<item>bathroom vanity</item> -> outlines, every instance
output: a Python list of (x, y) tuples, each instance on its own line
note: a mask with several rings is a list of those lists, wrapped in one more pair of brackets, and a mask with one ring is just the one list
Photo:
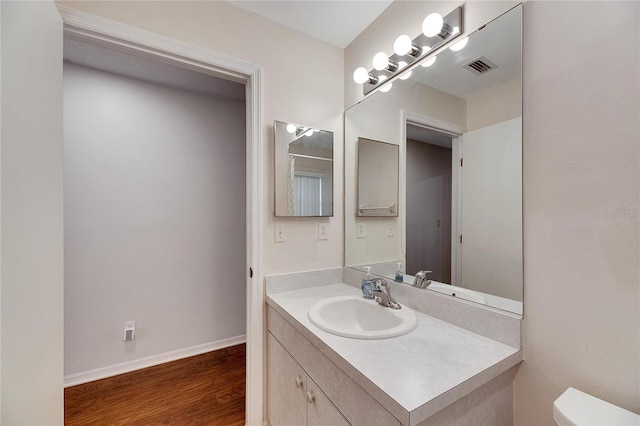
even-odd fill
[[(512, 420), (512, 370), (522, 359), (519, 341), (519, 319), (504, 313), (505, 325), (500, 325), (499, 312), (488, 312), (497, 318), (493, 339), (424, 313), (432, 302), (449, 304), (446, 309), (454, 316), (472, 321), (474, 309), (480, 315), (487, 315), (486, 309), (400, 284), (393, 283), (392, 295), (403, 305), (410, 302), (418, 318), (418, 326), (406, 334), (392, 338), (367, 340), (343, 337), (326, 332), (315, 326), (308, 318), (309, 309), (318, 301), (337, 296), (359, 296), (358, 277), (353, 271), (339, 270), (301, 273), (267, 278), (268, 324), (267, 328), (268, 416), (271, 425), (341, 425), (408, 425), (451, 424), (510, 424)], [(516, 325), (517, 335), (497, 336), (504, 332)], [(495, 338), (512, 343), (499, 342)]]

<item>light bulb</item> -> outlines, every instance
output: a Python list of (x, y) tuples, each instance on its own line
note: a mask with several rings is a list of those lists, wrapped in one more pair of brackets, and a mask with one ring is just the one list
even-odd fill
[(358, 84), (363, 84), (369, 81), (369, 73), (367, 69), (363, 67), (359, 67), (354, 71), (353, 76), (354, 81)]
[(292, 124), (288, 124), (286, 127), (287, 132), (292, 134), (293, 133), (295, 132), (297, 128), (296, 126)]
[(403, 61), (399, 61), (398, 64), (398, 69), (402, 69), (407, 66), (407, 62)]
[(467, 45), (468, 41), (468, 37), (465, 37), (451, 46), (450, 45), (450, 50), (455, 51), (459, 51), (461, 50)]
[(384, 93), (385, 93), (389, 91), (392, 87), (392, 83), (388, 83), (384, 85), (380, 88), (380, 91)]
[(426, 61), (421, 64), (422, 67), (429, 67), (433, 65), (436, 62), (437, 56), (435, 56), (430, 59)]
[(410, 78), (412, 74), (412, 71), (409, 71), (403, 74), (403, 75), (398, 78), (401, 80), (406, 80)]
[(388, 67), (389, 63), (389, 59), (386, 53), (382, 52), (378, 52), (373, 58), (372, 64), (373, 64), (374, 69), (380, 71), (384, 70)]
[(307, 136), (312, 136), (314, 132), (314, 130), (313, 129), (309, 129), (305, 134)]
[(433, 37), (437, 35), (441, 32), (444, 22), (443, 18), (440, 14), (436, 13), (432, 13), (427, 16), (424, 20), (422, 26), (422, 31), (425, 36), (429, 37)]
[(401, 35), (395, 40), (394, 45), (394, 51), (397, 55), (402, 56), (408, 54), (412, 51), (412, 47), (413, 47), (411, 38), (407, 35)]
[(422, 52), (421, 54), (423, 55), (430, 51), (431, 49), (431, 47), (426, 45), (422, 47)]

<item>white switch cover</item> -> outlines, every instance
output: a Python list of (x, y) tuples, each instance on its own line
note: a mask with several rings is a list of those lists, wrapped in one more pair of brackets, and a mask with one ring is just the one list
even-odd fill
[(362, 222), (360, 222), (356, 224), (357, 230), (356, 229), (357, 237), (358, 239), (365, 238), (366, 236), (366, 225)]
[(328, 223), (324, 222), (319, 222), (318, 225), (318, 240), (328, 240)]
[(389, 223), (388, 225), (387, 232), (387, 237), (393, 237), (394, 235), (394, 225), (393, 223)]
[(284, 226), (284, 224), (280, 224), (276, 223), (275, 226), (275, 242), (285, 242), (286, 240), (286, 236)]

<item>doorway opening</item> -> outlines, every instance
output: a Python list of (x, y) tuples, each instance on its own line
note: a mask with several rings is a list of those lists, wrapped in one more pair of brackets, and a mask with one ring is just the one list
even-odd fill
[(401, 197), (402, 212), (400, 217), (401, 225), (401, 241), (404, 257), (406, 273), (412, 275), (419, 271), (429, 271), (427, 278), (437, 282), (457, 285), (460, 279), (461, 247), (458, 240), (461, 228), (460, 207), (462, 202), (461, 195), (462, 168), (460, 164), (461, 158), (463, 129), (455, 125), (403, 110), (401, 157)]
[[(240, 277), (234, 277), (245, 291), (245, 306), (241, 313), (246, 319), (246, 335), (247, 345), (246, 368), (247, 391), (246, 402), (246, 424), (261, 423), (263, 398), (263, 352), (262, 343), (263, 321), (262, 306), (264, 302), (260, 285), (263, 279), (261, 262), (262, 206), (262, 188), (260, 184), (263, 152), (260, 141), (260, 121), (261, 71), (258, 67), (161, 36), (99, 18), (59, 6), (59, 10), (64, 22), (65, 37), (71, 39), (149, 59), (153, 59), (165, 64), (173, 64), (182, 69), (223, 78), (243, 85), (246, 96), (245, 138), (246, 154), (242, 161), (245, 170), (246, 188), (238, 197), (245, 200), (246, 215), (233, 214), (245, 217), (242, 235), (236, 236), (245, 243), (244, 266)], [(221, 269), (218, 275), (218, 280), (226, 280), (231, 273)], [(142, 338), (145, 331), (139, 327), (137, 337)], [(197, 188), (184, 188), (187, 192)], [(182, 331), (187, 334), (192, 331), (187, 329)], [(219, 203), (223, 204), (228, 200), (222, 199)]]
[(406, 225), (412, 232), (407, 233), (405, 246), (406, 254), (406, 273), (414, 275), (419, 271), (430, 270), (429, 278), (440, 282), (451, 283), (451, 277), (452, 181), (452, 136), (427, 128), (408, 124), (407, 128), (406, 155)]

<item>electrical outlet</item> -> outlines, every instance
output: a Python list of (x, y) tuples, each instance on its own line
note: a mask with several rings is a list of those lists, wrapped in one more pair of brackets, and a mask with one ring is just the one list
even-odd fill
[(286, 241), (286, 237), (284, 224), (276, 223), (275, 226), (275, 241), (276, 243), (280, 242), (284, 242)]
[(126, 341), (134, 340), (135, 336), (135, 321), (126, 321), (124, 325), (124, 333), (123, 340)]
[(393, 223), (389, 223), (387, 229), (387, 237), (393, 237), (394, 235), (394, 225)]
[(318, 225), (318, 240), (328, 240), (328, 223), (324, 222), (319, 222)]
[(358, 239), (361, 239), (366, 237), (366, 227), (365, 223), (361, 222), (360, 222), (356, 224), (356, 235)]

